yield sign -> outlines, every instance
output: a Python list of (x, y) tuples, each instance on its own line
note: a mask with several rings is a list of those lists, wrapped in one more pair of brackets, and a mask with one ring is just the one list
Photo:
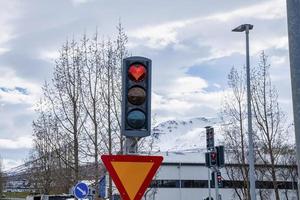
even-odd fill
[(163, 156), (147, 156), (125, 155), (102, 155), (101, 158), (105, 166), (113, 180), (123, 200), (140, 200), (143, 196), (144, 193), (151, 182), (153, 178), (163, 159)]

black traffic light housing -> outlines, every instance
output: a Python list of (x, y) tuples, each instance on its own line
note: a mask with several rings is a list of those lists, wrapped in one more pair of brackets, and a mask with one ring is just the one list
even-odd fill
[(223, 183), (221, 173), (220, 171), (217, 171), (216, 175), (217, 173), (217, 180), (218, 188), (223, 188)]
[[(223, 182), (221, 174), (221, 172), (219, 171), (215, 172), (217, 171), (213, 171), (211, 174), (211, 187), (214, 188), (216, 187), (215, 183), (215, 179), (217, 179), (217, 184), (218, 188), (223, 188)], [(216, 176), (218, 177), (215, 177)]]
[(217, 157), (217, 165), (219, 168), (223, 168), (225, 164), (224, 146), (218, 146), (216, 147)]
[(206, 152), (205, 155), (205, 163), (206, 167), (210, 167), (217, 166), (218, 162), (218, 155), (216, 151), (211, 151), (213, 152)]
[(208, 150), (213, 151), (214, 149), (214, 128), (210, 126), (205, 127), (206, 129), (206, 139), (207, 141), (206, 140), (207, 148)]
[(123, 60), (122, 85), (122, 134), (127, 137), (145, 137), (150, 135), (151, 127), (151, 67), (152, 63), (150, 59), (143, 57), (128, 57)]

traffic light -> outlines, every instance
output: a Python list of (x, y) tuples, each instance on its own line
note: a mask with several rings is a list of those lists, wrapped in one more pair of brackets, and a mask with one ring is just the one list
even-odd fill
[(215, 152), (206, 152), (205, 155), (205, 163), (206, 167), (210, 167), (218, 165), (217, 164), (217, 153)]
[(220, 171), (215, 172), (214, 170), (211, 174), (211, 187), (214, 188), (215, 186), (215, 179), (217, 179), (217, 184), (218, 188), (223, 188), (223, 183), (221, 173)]
[(216, 147), (217, 155), (217, 166), (220, 168), (224, 167), (225, 163), (224, 152), (224, 146), (218, 146)]
[(123, 72), (122, 83), (123, 81), (122, 90), (123, 94), (122, 105), (122, 135), (129, 137), (145, 137), (150, 135), (151, 123), (151, 60), (147, 58), (141, 57), (128, 57), (123, 60)]
[(206, 129), (206, 136), (207, 150), (209, 151), (213, 151), (214, 149), (214, 128), (210, 126), (205, 127)]
[(215, 166), (217, 163), (217, 153), (215, 152), (210, 152), (210, 162), (211, 166)]
[(221, 173), (220, 171), (217, 171), (217, 180), (218, 188), (222, 188), (223, 186), (222, 178)]

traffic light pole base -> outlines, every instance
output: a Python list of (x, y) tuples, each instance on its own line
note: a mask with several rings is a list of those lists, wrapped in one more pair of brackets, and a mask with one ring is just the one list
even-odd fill
[(126, 137), (125, 142), (125, 150), (126, 154), (137, 154), (138, 150), (138, 144), (139, 138), (135, 137)]

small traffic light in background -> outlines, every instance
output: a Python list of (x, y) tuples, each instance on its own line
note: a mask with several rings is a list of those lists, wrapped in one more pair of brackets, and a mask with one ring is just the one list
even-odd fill
[(223, 168), (225, 163), (224, 146), (218, 146), (216, 147), (217, 157), (217, 165), (219, 168)]
[(218, 156), (217, 152), (213, 151), (215, 152), (206, 152), (205, 155), (205, 161), (206, 167), (210, 167), (208, 168), (216, 166), (218, 162), (218, 157), (216, 156)]
[(217, 179), (217, 184), (218, 188), (223, 188), (223, 183), (221, 173), (220, 171), (213, 171), (211, 174), (211, 187), (214, 188), (215, 186), (215, 179)]
[(216, 166), (217, 162), (217, 153), (215, 152), (210, 152), (210, 162), (211, 166)]
[(220, 171), (217, 171), (217, 180), (218, 188), (222, 188), (223, 186), (222, 178), (221, 173)]
[(151, 60), (147, 58), (141, 57), (128, 57), (123, 60), (123, 86), (122, 93), (123, 91), (122, 100), (122, 132), (124, 136), (131, 137), (145, 137), (150, 135), (151, 123)]
[(207, 150), (209, 151), (213, 151), (214, 149), (214, 128), (210, 126), (205, 127), (206, 129), (206, 138), (207, 142), (206, 140), (207, 146)]

